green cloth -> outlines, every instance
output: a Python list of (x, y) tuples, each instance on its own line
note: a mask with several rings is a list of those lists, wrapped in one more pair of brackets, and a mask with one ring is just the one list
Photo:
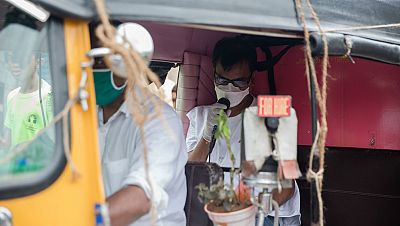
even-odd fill
[[(42, 79), (41, 100), (42, 98), (43, 114), (41, 107), (39, 94), (39, 90), (29, 93), (21, 93), (19, 88), (15, 89), (8, 94), (7, 101), (7, 107), (4, 125), (9, 129), (11, 138), (11, 145), (10, 150), (14, 149), (17, 146), (32, 139), (38, 132), (51, 122), (53, 115), (53, 100), (51, 90), (51, 86)], [(10, 164), (8, 171), (17, 172), (36, 171), (46, 166), (46, 164), (50, 161), (55, 148), (54, 141), (54, 129), (53, 129), (36, 139), (27, 149), (16, 156)]]
[(31, 140), (39, 131), (45, 127), (45, 122), (48, 124), (53, 118), (51, 86), (42, 79), (42, 86), (41, 95), (42, 97), (43, 115), (40, 103), (39, 90), (29, 93), (21, 93), (19, 88), (15, 89), (8, 94), (7, 101), (7, 108), (4, 125), (10, 130), (11, 134), (11, 147), (22, 143)]

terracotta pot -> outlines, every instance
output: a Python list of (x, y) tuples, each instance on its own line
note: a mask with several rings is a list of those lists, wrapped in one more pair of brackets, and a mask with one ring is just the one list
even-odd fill
[(205, 211), (213, 222), (215, 226), (254, 226), (255, 224), (255, 217), (257, 209), (254, 205), (248, 207), (244, 209), (232, 212), (222, 213), (220, 213), (212, 212), (207, 209), (208, 205), (207, 203), (204, 208)]

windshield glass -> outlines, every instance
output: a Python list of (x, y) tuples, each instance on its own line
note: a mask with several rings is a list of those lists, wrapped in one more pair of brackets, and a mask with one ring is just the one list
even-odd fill
[[(53, 99), (52, 84), (46, 32), (46, 26), (5, 2), (0, 0), (1, 5), (0, 12), (0, 183), (8, 178), (25, 177), (39, 172), (47, 166), (53, 158), (55, 144), (54, 140), (55, 134), (54, 128), (40, 133), (53, 119)], [(26, 148), (20, 149), (26, 144)], [(30, 143), (33, 138), (34, 142)]]

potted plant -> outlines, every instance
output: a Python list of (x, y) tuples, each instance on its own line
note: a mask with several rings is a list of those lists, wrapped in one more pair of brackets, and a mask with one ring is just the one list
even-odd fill
[(215, 135), (215, 139), (224, 139), (226, 143), (231, 162), (230, 178), (229, 183), (226, 187), (223, 178), (220, 178), (218, 183), (208, 186), (204, 184), (199, 184), (196, 188), (198, 191), (198, 197), (205, 205), (204, 209), (207, 213), (209, 217), (214, 223), (214, 225), (233, 226), (255, 226), (255, 221), (256, 207), (250, 202), (250, 193), (241, 182), (236, 189), (234, 187), (233, 181), (235, 174), (235, 157), (231, 149), (230, 136), (230, 130), (228, 126), (228, 117), (222, 109), (217, 120), (217, 129)]

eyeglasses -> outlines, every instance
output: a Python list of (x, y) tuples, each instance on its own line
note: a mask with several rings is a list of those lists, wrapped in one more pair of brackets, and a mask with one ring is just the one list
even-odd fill
[(215, 74), (214, 78), (216, 86), (217, 85), (227, 85), (230, 83), (232, 83), (233, 86), (240, 88), (247, 88), (249, 85), (251, 79), (251, 75), (249, 78), (241, 78), (232, 80), (228, 79), (225, 78), (221, 76), (215, 72), (214, 74)]

